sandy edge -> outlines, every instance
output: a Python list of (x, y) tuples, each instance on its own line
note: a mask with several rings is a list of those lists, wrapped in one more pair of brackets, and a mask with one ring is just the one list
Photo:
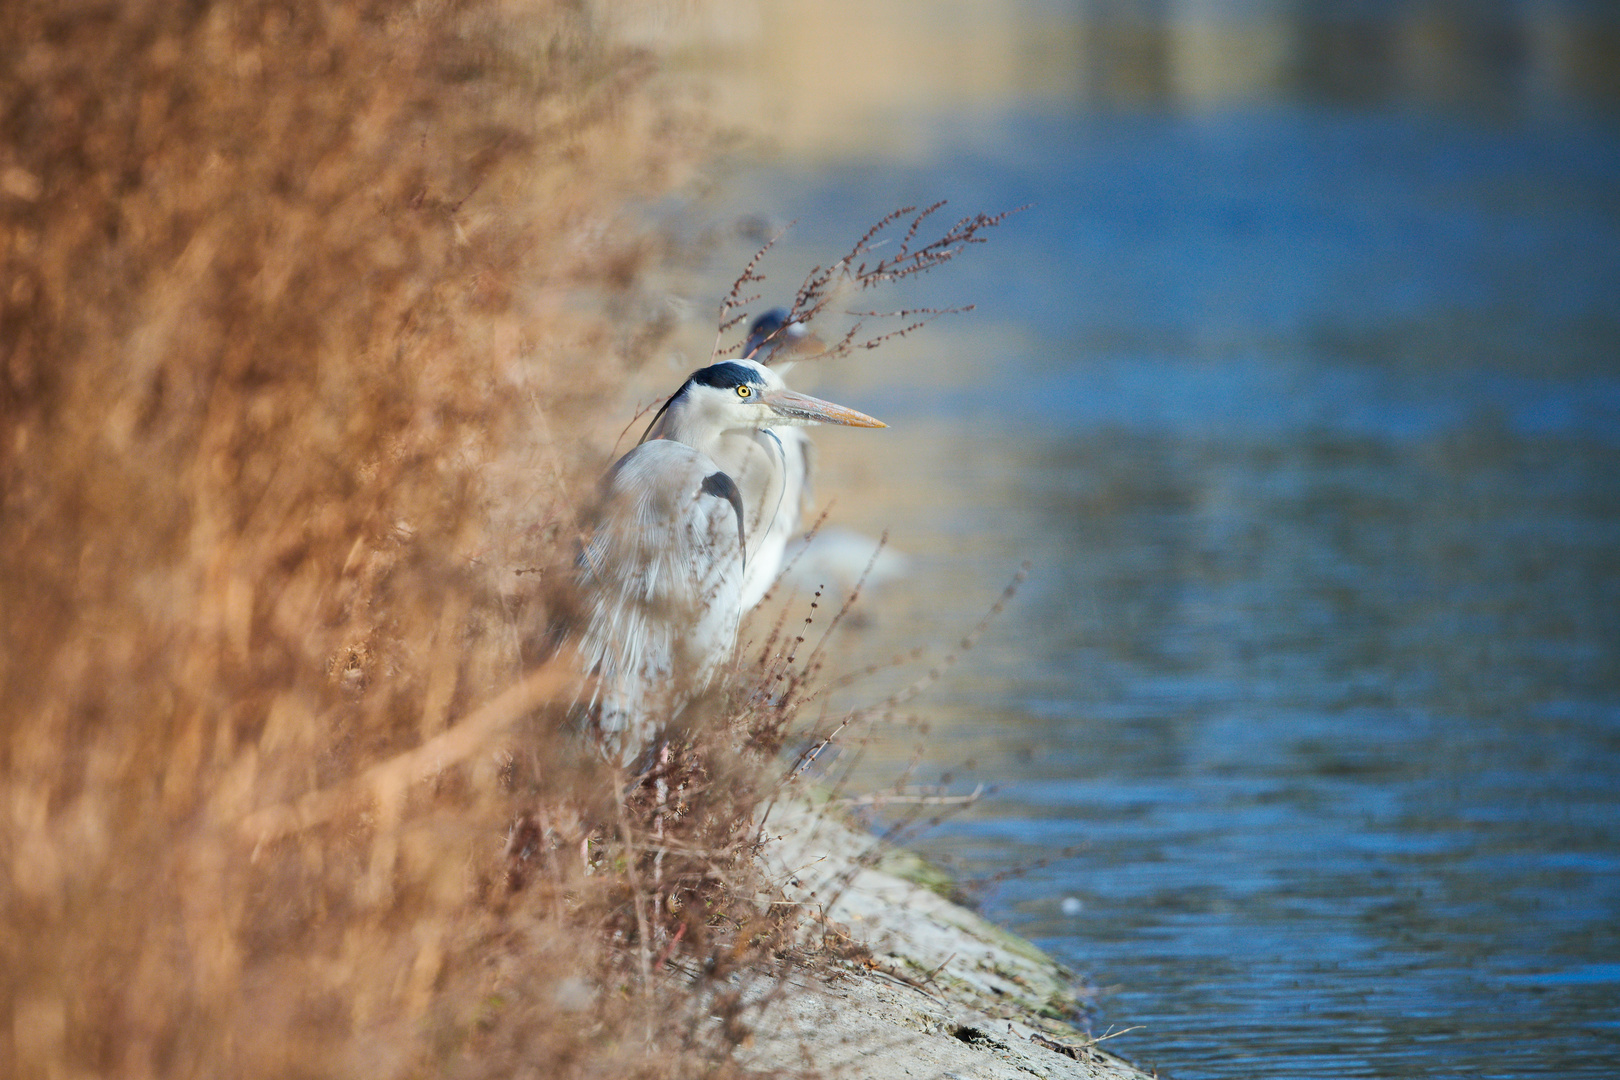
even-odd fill
[(895, 1078), (1144, 1078), (1148, 1076), (1066, 1022), (1077, 1010), (1074, 975), (1037, 948), (906, 876), (922, 862), (853, 827), (840, 812), (800, 801), (775, 807), (766, 820), (766, 865), (773, 879), (784, 882), (782, 900), (811, 906), (818, 924), (834, 935), (846, 934), (869, 948), (872, 961), (843, 963), (832, 977), (797, 976), (788, 993), (771, 994), (753, 1025), (754, 1039), (737, 1056), (744, 1067), (784, 1075)]

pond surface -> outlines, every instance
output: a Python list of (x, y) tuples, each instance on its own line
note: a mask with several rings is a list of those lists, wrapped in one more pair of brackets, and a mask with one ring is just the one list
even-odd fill
[[(977, 621), (1025, 559), (1033, 568), (1013, 603), (938, 684), (885, 729), (855, 765), (858, 785), (890, 785), (920, 747), (914, 782), (994, 789), (916, 843), (983, 888), (985, 911), (1060, 957), (1100, 988), (1094, 1030), (1137, 1028), (1110, 1045), (1172, 1077), (1611, 1077), (1620, 1074), (1620, 133), (1607, 98), (1530, 94), (1522, 54), (1485, 51), (1458, 96), (1328, 91), (1303, 76), (1230, 101), (1014, 95), (966, 121), (913, 111), (921, 153), (797, 152), (731, 175), (698, 213), (797, 221), (768, 284), (789, 293), (805, 263), (830, 259), (892, 207), (947, 197), (960, 213), (1034, 204), (961, 259), (895, 300), (979, 307), (798, 383), (888, 420), (889, 431), (823, 433), (820, 493), (833, 523), (891, 538), (911, 573), (864, 596), (865, 622), (842, 635), (847, 665), (928, 645), (937, 656)], [(1368, 33), (1431, 5), (1323, 5)], [(879, 670), (840, 700), (874, 701), (928, 667)], [(1338, 24), (1316, 20), (1293, 40), (1316, 42)]]

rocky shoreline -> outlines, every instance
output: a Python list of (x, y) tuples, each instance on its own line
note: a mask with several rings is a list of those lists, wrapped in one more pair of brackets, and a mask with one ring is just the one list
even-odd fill
[(839, 810), (804, 800), (776, 806), (766, 819), (766, 865), (786, 901), (806, 905), (829, 935), (847, 936), (859, 958), (837, 965), (830, 977), (797, 976), (787, 992), (763, 997), (752, 1042), (738, 1053), (739, 1065), (762, 1072), (888, 1078), (1107, 1078), (1135, 1080), (1149, 1076), (1067, 1022), (1079, 1012), (1074, 975), (1034, 946), (935, 892), (921, 861), (854, 827)]

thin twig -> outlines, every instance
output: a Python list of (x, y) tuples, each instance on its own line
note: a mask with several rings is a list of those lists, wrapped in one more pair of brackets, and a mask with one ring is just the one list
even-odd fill
[(541, 705), (571, 698), (579, 682), (573, 656), (559, 655), (440, 734), (412, 749), (367, 768), (358, 778), (336, 787), (309, 793), (293, 803), (264, 807), (245, 816), (238, 825), (239, 832), (252, 843), (255, 856), (271, 841), (322, 824), (368, 797), (382, 805), (397, 800), (411, 783), (441, 771), (472, 756), (508, 726)]
[(643, 991), (651, 989), (652, 965), (650, 949), (649, 926), (645, 908), (645, 899), (636, 868), (636, 860), (632, 847), (632, 837), (624, 795), (624, 783), (621, 769), (615, 764), (613, 772), (613, 786), (615, 794), (617, 816), (622, 840), (626, 846), (625, 871), (631, 888), (638, 933), (638, 941)]
[(881, 806), (890, 804), (958, 806), (970, 805), (980, 800), (986, 791), (985, 785), (981, 783), (970, 793), (965, 795), (910, 795), (894, 793), (879, 793), (834, 800), (839, 805), (852, 807), (859, 806)]

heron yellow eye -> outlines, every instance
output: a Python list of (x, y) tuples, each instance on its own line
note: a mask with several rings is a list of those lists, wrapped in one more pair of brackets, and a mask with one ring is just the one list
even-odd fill
[(735, 389), (739, 398), (745, 399), (751, 396), (752, 390), (750, 386), (746, 385), (738, 385)]

